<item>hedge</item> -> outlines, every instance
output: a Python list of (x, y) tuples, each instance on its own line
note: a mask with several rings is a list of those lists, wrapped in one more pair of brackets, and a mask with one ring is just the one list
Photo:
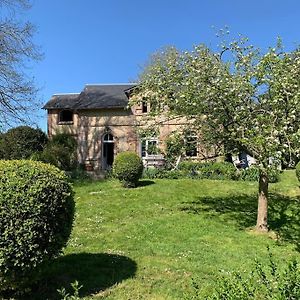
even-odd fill
[(0, 160), (0, 291), (7, 290), (21, 290), (29, 285), (36, 280), (39, 268), (42, 264), (58, 256), (66, 244), (71, 232), (74, 214), (74, 203), (72, 186), (68, 183), (67, 178), (63, 172), (53, 166), (39, 162), (22, 160), (16, 160), (8, 161)]

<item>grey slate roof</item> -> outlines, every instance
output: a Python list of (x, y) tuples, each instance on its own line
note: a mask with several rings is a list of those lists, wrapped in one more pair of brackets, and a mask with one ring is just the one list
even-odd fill
[(79, 110), (92, 109), (115, 108), (119, 108), (126, 107), (128, 103), (128, 98), (125, 91), (129, 90), (135, 86), (135, 84), (108, 84), (98, 85), (86, 85), (83, 91), (79, 94), (63, 94), (53, 95), (49, 101), (45, 104), (44, 109), (66, 109)]

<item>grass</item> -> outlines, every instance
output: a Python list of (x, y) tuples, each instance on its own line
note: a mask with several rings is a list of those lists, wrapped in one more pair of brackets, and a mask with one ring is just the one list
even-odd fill
[(252, 182), (197, 180), (143, 180), (137, 189), (125, 189), (116, 181), (88, 182), (75, 185), (76, 197), (76, 219), (71, 239), (62, 257), (49, 266), (44, 274), (45, 278), (35, 293), (35, 299), (56, 299), (57, 295), (56, 288), (67, 287), (77, 279), (82, 286), (81, 296), (86, 299), (191, 299), (192, 287), (192, 278), (196, 281), (203, 295), (211, 292), (220, 270), (248, 270), (252, 267), (254, 257), (266, 262), (268, 245), (280, 264), (292, 257), (299, 257), (300, 243), (300, 197), (299, 184), (293, 171), (288, 171), (282, 174), (281, 182), (270, 185), (270, 196), (269, 223), (273, 231), (269, 234), (257, 234), (251, 230), (256, 220), (257, 184)]

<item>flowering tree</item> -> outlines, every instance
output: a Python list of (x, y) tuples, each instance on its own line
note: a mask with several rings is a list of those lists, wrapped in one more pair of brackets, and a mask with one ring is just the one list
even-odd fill
[(155, 115), (164, 114), (180, 116), (193, 120), (193, 126), (200, 130), (204, 141), (212, 146), (222, 142), (226, 153), (236, 150), (246, 152), (255, 158), (260, 170), (257, 223), (255, 228), (260, 231), (268, 231), (267, 217), (268, 195), (268, 169), (277, 162), (290, 159), (293, 155), (299, 155), (300, 129), (300, 49), (287, 53), (282, 52), (280, 43), (263, 54), (248, 43), (247, 38), (240, 38), (228, 43), (222, 43), (218, 52), (213, 51), (204, 45), (195, 46), (192, 51), (180, 52), (174, 48), (169, 48), (162, 52), (154, 55), (140, 76), (137, 89), (132, 98), (132, 103), (147, 100), (151, 106), (151, 113)]

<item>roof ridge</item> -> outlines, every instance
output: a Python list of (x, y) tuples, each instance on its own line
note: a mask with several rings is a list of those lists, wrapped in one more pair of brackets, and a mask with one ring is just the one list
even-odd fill
[(67, 95), (80, 95), (80, 93), (57, 93), (53, 94), (53, 96)]
[(121, 85), (135, 85), (138, 83), (87, 83), (89, 84), (85, 84), (85, 86), (106, 86)]

